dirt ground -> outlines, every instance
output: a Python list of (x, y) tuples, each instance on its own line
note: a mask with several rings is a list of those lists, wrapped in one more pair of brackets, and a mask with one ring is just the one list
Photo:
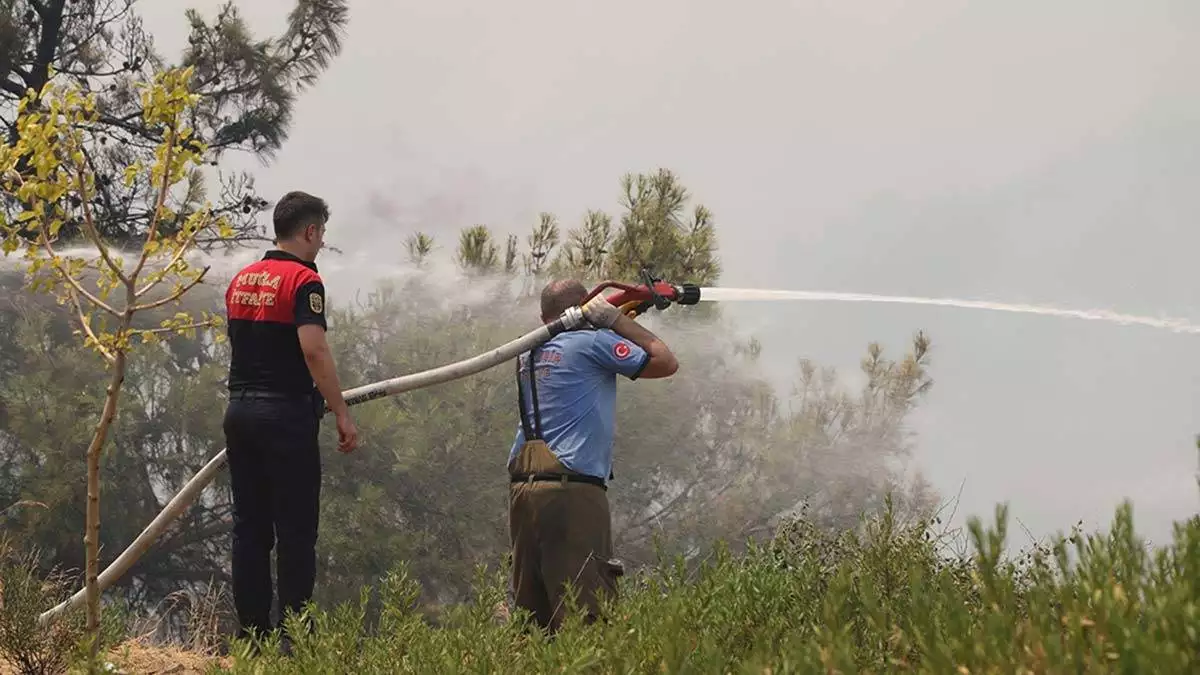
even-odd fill
[[(228, 659), (208, 656), (175, 648), (155, 647), (135, 640), (126, 642), (108, 654), (108, 660), (119, 668), (113, 674), (120, 673), (131, 675), (203, 675), (213, 664), (228, 668), (233, 663)], [(0, 675), (20, 675), (19, 671), (6, 662), (0, 659)]]

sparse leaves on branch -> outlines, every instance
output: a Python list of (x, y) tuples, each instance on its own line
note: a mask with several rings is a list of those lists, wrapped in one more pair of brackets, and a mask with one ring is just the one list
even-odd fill
[[(217, 324), (219, 317), (188, 318), (156, 328), (140, 328), (128, 321), (135, 313), (169, 305), (203, 280), (208, 268), (194, 268), (185, 257), (202, 234), (224, 239), (234, 234), (228, 218), (215, 214), (210, 203), (190, 209), (177, 228), (164, 228), (162, 223), (175, 220), (183, 207), (173, 198), (172, 189), (188, 179), (189, 172), (202, 162), (206, 147), (186, 122), (199, 97), (189, 91), (192, 68), (162, 72), (140, 90), (145, 125), (162, 131), (163, 139), (156, 147), (149, 167), (136, 162), (124, 170), (127, 184), (143, 177), (156, 188), (153, 210), (147, 214), (141, 250), (128, 255), (99, 231), (91, 205), (97, 194), (97, 178), (85, 156), (83, 128), (99, 119), (95, 96), (74, 87), (59, 87), (51, 83), (21, 101), (17, 143), (0, 147), (0, 186), (22, 205), (14, 219), (3, 219), (3, 249), (6, 256), (21, 251), (33, 289), (53, 293), (74, 311), (87, 344), (111, 363), (139, 335), (146, 341), (167, 328), (179, 332)], [(60, 246), (60, 233), (66, 224), (77, 225), (90, 245), (83, 253)], [(113, 321), (125, 327), (110, 330)]]
[[(194, 268), (185, 258), (202, 234), (212, 232), (219, 238), (233, 234), (227, 219), (214, 213), (211, 204), (181, 206), (173, 191), (202, 161), (206, 147), (188, 123), (200, 97), (190, 90), (193, 68), (166, 70), (140, 86), (142, 124), (162, 134), (146, 165), (136, 161), (122, 171), (128, 185), (140, 180), (153, 187), (151, 207), (139, 229), (143, 234), (140, 249), (130, 250), (111, 241), (98, 226), (92, 206), (97, 193), (97, 177), (86, 155), (84, 128), (100, 119), (95, 95), (74, 86), (59, 86), (49, 81), (22, 99), (13, 142), (0, 146), (0, 183), (17, 215), (0, 221), (5, 256), (21, 252), (31, 288), (56, 295), (60, 304), (70, 305), (85, 346), (100, 354), (110, 369), (110, 378), (86, 454), (87, 484), (85, 536), (87, 628), (93, 660), (99, 653), (100, 604), (99, 591), (100, 456), (116, 418), (130, 353), (138, 336), (144, 344), (168, 333), (193, 337), (197, 329), (218, 325), (219, 317), (207, 312), (196, 318), (181, 310), (154, 329), (134, 324), (138, 315), (174, 304), (203, 280), (209, 268)], [(61, 246), (60, 234), (67, 223), (78, 227), (90, 245), (77, 253)], [(189, 188), (183, 199), (195, 195)]]

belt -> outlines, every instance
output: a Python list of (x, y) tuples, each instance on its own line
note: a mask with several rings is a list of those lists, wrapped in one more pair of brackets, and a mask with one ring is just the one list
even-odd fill
[(305, 393), (270, 391), (246, 390), (236, 390), (228, 392), (230, 400), (244, 400), (248, 399), (257, 400), (310, 400), (314, 397), (312, 393)]
[(576, 482), (589, 484), (597, 486), (607, 491), (607, 487), (604, 480), (593, 476), (551, 473), (534, 473), (530, 474), (510, 474), (510, 479), (512, 483), (526, 482), (544, 482), (548, 481), (565, 482)]

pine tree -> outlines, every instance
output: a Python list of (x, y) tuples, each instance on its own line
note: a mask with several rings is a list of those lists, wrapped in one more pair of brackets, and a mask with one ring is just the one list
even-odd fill
[(463, 271), (473, 274), (486, 274), (496, 271), (499, 265), (498, 249), (491, 231), (486, 225), (476, 225), (465, 229), (460, 233), (459, 242), (456, 253), (456, 261)]
[[(312, 84), (339, 52), (348, 16), (347, 0), (297, 0), (280, 34), (265, 38), (254, 37), (232, 2), (223, 5), (211, 22), (193, 9), (185, 13), (190, 27), (189, 44), (174, 65), (156, 51), (136, 11), (137, 0), (0, 0), (0, 121), (10, 145), (15, 145), (20, 133), (16, 125), (18, 101), (30, 90), (40, 93), (47, 83), (74, 84), (97, 96), (98, 121), (84, 129), (86, 158), (97, 178), (98, 192), (91, 209), (101, 234), (116, 246), (136, 245), (144, 236), (157, 187), (136, 171), (124, 176), (126, 167), (149, 166), (165, 132), (161, 125), (146, 123), (136, 87), (172, 65), (194, 68), (193, 92), (202, 98), (189, 123), (197, 131), (197, 140), (207, 145), (205, 170), (192, 170), (185, 189), (168, 204), (173, 216), (162, 223), (166, 234), (174, 233), (207, 198), (214, 202), (216, 216), (229, 218), (238, 234), (231, 241), (258, 240), (266, 235), (254, 225), (256, 215), (270, 205), (255, 192), (252, 176), (243, 172), (226, 175), (211, 170), (226, 151), (245, 152), (269, 161), (286, 141), (297, 96)], [(80, 236), (78, 223), (69, 223), (60, 234), (66, 240)], [(11, 216), (24, 208), (8, 195), (4, 206)], [(220, 196), (210, 195), (213, 178), (214, 173)], [(215, 243), (208, 237), (198, 243), (203, 246)]]

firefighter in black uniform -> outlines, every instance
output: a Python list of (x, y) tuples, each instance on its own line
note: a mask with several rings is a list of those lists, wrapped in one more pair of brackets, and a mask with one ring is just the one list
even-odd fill
[(260, 636), (272, 630), (270, 619), (273, 596), (269, 554), (276, 545), (280, 625), (287, 611), (299, 613), (314, 593), (321, 467), (317, 435), (326, 400), (336, 420), (340, 452), (350, 452), (357, 446), (357, 432), (343, 397), (332, 354), (326, 340), (325, 291), (314, 261), (322, 246), (329, 210), (323, 199), (301, 192), (290, 192), (280, 199), (273, 213), (276, 248), (239, 272), (226, 290), (228, 333), (232, 349), (228, 386), (230, 394), (224, 424), (234, 509), (232, 579), (236, 612), (241, 626), (239, 637)]

